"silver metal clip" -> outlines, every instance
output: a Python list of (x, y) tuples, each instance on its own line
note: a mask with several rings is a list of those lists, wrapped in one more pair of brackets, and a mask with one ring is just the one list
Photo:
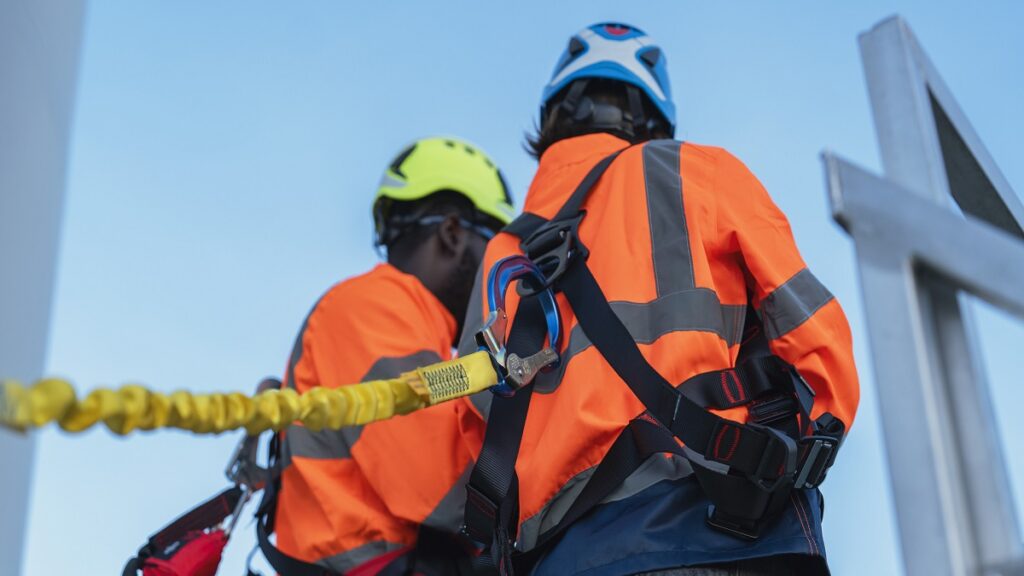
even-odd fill
[(515, 354), (508, 355), (507, 360), (507, 366), (508, 376), (515, 384), (518, 389), (530, 383), (542, 369), (555, 363), (559, 360), (558, 354), (550, 347), (545, 347), (536, 353), (525, 358), (522, 358)]

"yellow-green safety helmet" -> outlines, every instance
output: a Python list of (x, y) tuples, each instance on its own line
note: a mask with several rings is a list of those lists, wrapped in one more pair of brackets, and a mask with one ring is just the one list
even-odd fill
[(471, 201), (478, 211), (506, 225), (512, 220), (514, 211), (510, 194), (503, 175), (492, 160), (479, 148), (465, 141), (449, 137), (431, 137), (417, 141), (402, 151), (392, 162), (383, 174), (374, 202), (374, 217), (378, 233), (383, 227), (386, 216), (380, 208), (381, 201), (385, 199), (397, 201), (413, 201), (422, 199), (436, 192), (450, 190), (461, 194)]

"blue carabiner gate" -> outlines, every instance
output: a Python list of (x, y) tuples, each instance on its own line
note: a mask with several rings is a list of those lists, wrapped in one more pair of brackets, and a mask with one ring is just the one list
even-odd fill
[(547, 326), (548, 343), (537, 352), (524, 358), (514, 353), (509, 354), (506, 347), (507, 315), (505, 311), (505, 294), (510, 284), (518, 280), (532, 281), (537, 286), (546, 286), (546, 277), (527, 256), (515, 255), (500, 259), (490, 270), (487, 281), (487, 291), (489, 315), (483, 327), (476, 336), (479, 349), (487, 351), (498, 368), (499, 384), (491, 389), (496, 394), (509, 397), (518, 389), (529, 384), (538, 373), (556, 368), (559, 361), (558, 352), (561, 334), (561, 322), (554, 294), (549, 287), (536, 292), (541, 304)]

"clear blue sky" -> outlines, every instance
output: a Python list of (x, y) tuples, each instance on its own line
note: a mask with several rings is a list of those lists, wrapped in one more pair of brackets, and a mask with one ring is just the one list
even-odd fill
[[(49, 373), (71, 377), (82, 389), (137, 380), (159, 389), (250, 390), (261, 377), (280, 373), (305, 311), (330, 284), (372, 266), (370, 203), (380, 171), (403, 143), (420, 136), (446, 132), (476, 141), (503, 166), (519, 203), (536, 166), (521, 148), (522, 136), (534, 120), (541, 88), (570, 33), (591, 22), (612, 18), (636, 24), (658, 39), (666, 51), (679, 112), (679, 138), (727, 147), (748, 163), (789, 216), (807, 262), (844, 304), (853, 326), (864, 391), (859, 418), (825, 489), (827, 547), (836, 575), (899, 573), (899, 559), (859, 292), (848, 238), (828, 218), (819, 153), (825, 146), (875, 170), (878, 157), (855, 36), (896, 11), (907, 18), (1011, 184), (1024, 190), (1024, 117), (1019, 106), (1024, 100), (1024, 4), (1017, 2), (702, 2), (671, 0), (639, 3), (589, 2), (89, 2), (82, 59), (49, 366)], [(25, 574), (114, 574), (147, 536), (183, 510), (224, 487), (223, 466), (238, 435), (208, 439), (171, 431), (119, 439), (102, 429), (72, 438), (51, 429), (40, 434)], [(1017, 374), (1024, 372), (1022, 324), (981, 309), (983, 338), (1019, 502), (1024, 494), (1024, 424), (1009, 411), (1024, 400)], [(221, 573), (238, 575), (253, 538), (245, 524), (229, 548)]]

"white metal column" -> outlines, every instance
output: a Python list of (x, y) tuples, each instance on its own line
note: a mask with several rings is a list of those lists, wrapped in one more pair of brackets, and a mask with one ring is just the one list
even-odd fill
[[(84, 0), (0, 0), (0, 376), (29, 380), (41, 377), (45, 364), (66, 171), (70, 125), (79, 56)], [(16, 576), (20, 571), (24, 545), (34, 443), (32, 438), (0, 430), (0, 576)]]
[(860, 36), (860, 45), (885, 175), (880, 179), (830, 154), (824, 157), (834, 216), (855, 240), (905, 567), (910, 576), (1010, 575), (1024, 573), (1024, 552), (989, 393), (973, 331), (973, 320), (960, 292), (971, 293), (1024, 319), (1024, 209), (905, 22), (894, 16)]

